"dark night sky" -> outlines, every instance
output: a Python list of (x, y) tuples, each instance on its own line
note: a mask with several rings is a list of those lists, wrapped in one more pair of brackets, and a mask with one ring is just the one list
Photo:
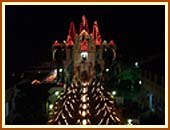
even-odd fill
[(165, 43), (164, 38), (165, 21), (164, 6), (155, 6), (122, 6), (124, 5), (118, 6), (91, 6), (63, 6), (13, 6), (7, 5), (5, 9), (5, 25), (6, 44), (5, 42), (6, 50), (6, 65), (8, 72), (15, 71), (15, 70), (29, 66), (36, 65), (51, 60), (51, 54), (50, 49), (52, 44), (55, 40), (62, 41), (66, 38), (68, 31), (70, 21), (73, 20), (75, 24), (77, 33), (79, 30), (79, 26), (81, 19), (81, 17), (84, 13), (88, 19), (90, 32), (92, 31), (93, 20), (97, 20), (98, 22), (100, 31), (103, 41), (105, 38), (108, 42), (113, 38), (118, 46), (118, 48), (120, 53), (130, 58), (137, 58), (155, 54), (160, 52), (164, 54), (164, 47)]

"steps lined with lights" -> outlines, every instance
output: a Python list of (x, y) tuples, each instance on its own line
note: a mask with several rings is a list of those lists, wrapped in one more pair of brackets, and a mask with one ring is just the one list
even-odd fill
[(61, 98), (55, 103), (54, 108), (53, 115), (49, 116), (49, 119), (48, 124), (57, 125), (116, 125), (121, 124), (120, 116), (115, 107), (115, 102), (114, 98), (111, 94), (110, 92), (106, 92), (100, 82), (94, 81), (90, 82), (75, 83), (70, 85), (65, 88), (65, 92), (61, 95)]

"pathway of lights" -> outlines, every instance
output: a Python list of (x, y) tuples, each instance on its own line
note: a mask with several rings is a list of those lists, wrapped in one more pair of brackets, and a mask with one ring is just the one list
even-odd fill
[[(82, 82), (80, 86), (76, 83), (70, 85), (66, 87), (64, 92), (61, 96), (59, 100), (60, 101), (57, 101), (53, 107), (54, 111), (53, 116), (50, 116), (48, 123), (48, 124), (59, 125), (67, 125), (71, 124), (76, 125), (74, 124), (81, 125), (88, 125), (92, 124), (99, 125), (115, 125), (120, 124), (120, 119), (117, 114), (115, 106), (115, 102), (110, 92), (105, 92), (104, 87), (100, 84), (102, 83), (98, 82), (93, 81), (91, 82)], [(91, 109), (92, 111), (89, 110)]]
[(90, 124), (91, 124), (90, 119), (87, 117), (90, 115), (89, 108), (89, 100), (88, 91), (89, 83), (87, 82), (83, 82), (81, 88), (82, 86), (81, 91), (81, 96), (79, 110), (79, 114), (81, 118), (77, 120), (77, 124), (85, 125)]

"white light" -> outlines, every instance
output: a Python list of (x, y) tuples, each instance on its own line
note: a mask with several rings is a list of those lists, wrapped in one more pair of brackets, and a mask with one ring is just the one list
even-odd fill
[(86, 112), (84, 111), (83, 110), (81, 115), (84, 117), (86, 116)]
[(82, 108), (85, 109), (87, 109), (87, 104), (83, 104)]
[(86, 82), (82, 83), (83, 86), (87, 86), (88, 84), (88, 82)]
[(83, 86), (86, 86), (86, 83), (83, 83)]
[(134, 121), (132, 119), (128, 119), (128, 121), (127, 119), (128, 125), (132, 125), (132, 121)]
[(106, 72), (109, 72), (109, 69), (107, 67)]
[(73, 89), (72, 92), (75, 93), (76, 93), (76, 89)]
[(86, 102), (87, 101), (86, 96), (87, 95), (83, 95), (82, 98), (82, 102)]
[(135, 62), (135, 66), (138, 66), (138, 62)]
[(85, 119), (83, 119), (82, 122), (83, 125), (86, 125), (87, 124), (87, 120)]
[(139, 82), (140, 86), (142, 83), (141, 79)]
[(137, 62), (135, 62), (135, 67), (138, 68), (139, 67), (139, 63)]
[(99, 92), (100, 90), (100, 88), (97, 88), (96, 91)]
[(49, 109), (52, 109), (53, 108), (53, 104), (50, 104), (49, 107)]
[(56, 91), (55, 94), (57, 97), (59, 95), (59, 91)]
[(81, 93), (85, 93), (89, 90), (87, 88), (83, 88), (83, 92)]
[(88, 53), (86, 52), (81, 52), (81, 57), (86, 58), (88, 57)]
[(115, 96), (116, 95), (116, 91), (112, 91), (112, 95)]
[(60, 67), (59, 72), (62, 72), (64, 70), (61, 68)]

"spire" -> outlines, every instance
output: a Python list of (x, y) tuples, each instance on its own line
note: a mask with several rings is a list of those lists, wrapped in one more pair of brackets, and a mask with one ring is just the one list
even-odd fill
[(92, 36), (94, 44), (97, 45), (101, 45), (101, 40), (102, 42), (101, 38), (101, 35), (100, 34), (98, 25), (97, 21), (94, 21), (93, 28)]
[(73, 46), (75, 37), (76, 35), (76, 31), (75, 26), (73, 20), (72, 22), (71, 20), (70, 25), (67, 38), (66, 43), (67, 46)]
[(70, 24), (68, 35), (71, 35), (69, 36), (73, 39), (71, 40), (74, 40), (76, 33), (76, 31), (75, 26), (73, 21), (71, 21)]
[(80, 23), (80, 27), (79, 31), (80, 33), (84, 30), (89, 33), (88, 21), (87, 20), (85, 15), (83, 15), (82, 18), (82, 22)]

